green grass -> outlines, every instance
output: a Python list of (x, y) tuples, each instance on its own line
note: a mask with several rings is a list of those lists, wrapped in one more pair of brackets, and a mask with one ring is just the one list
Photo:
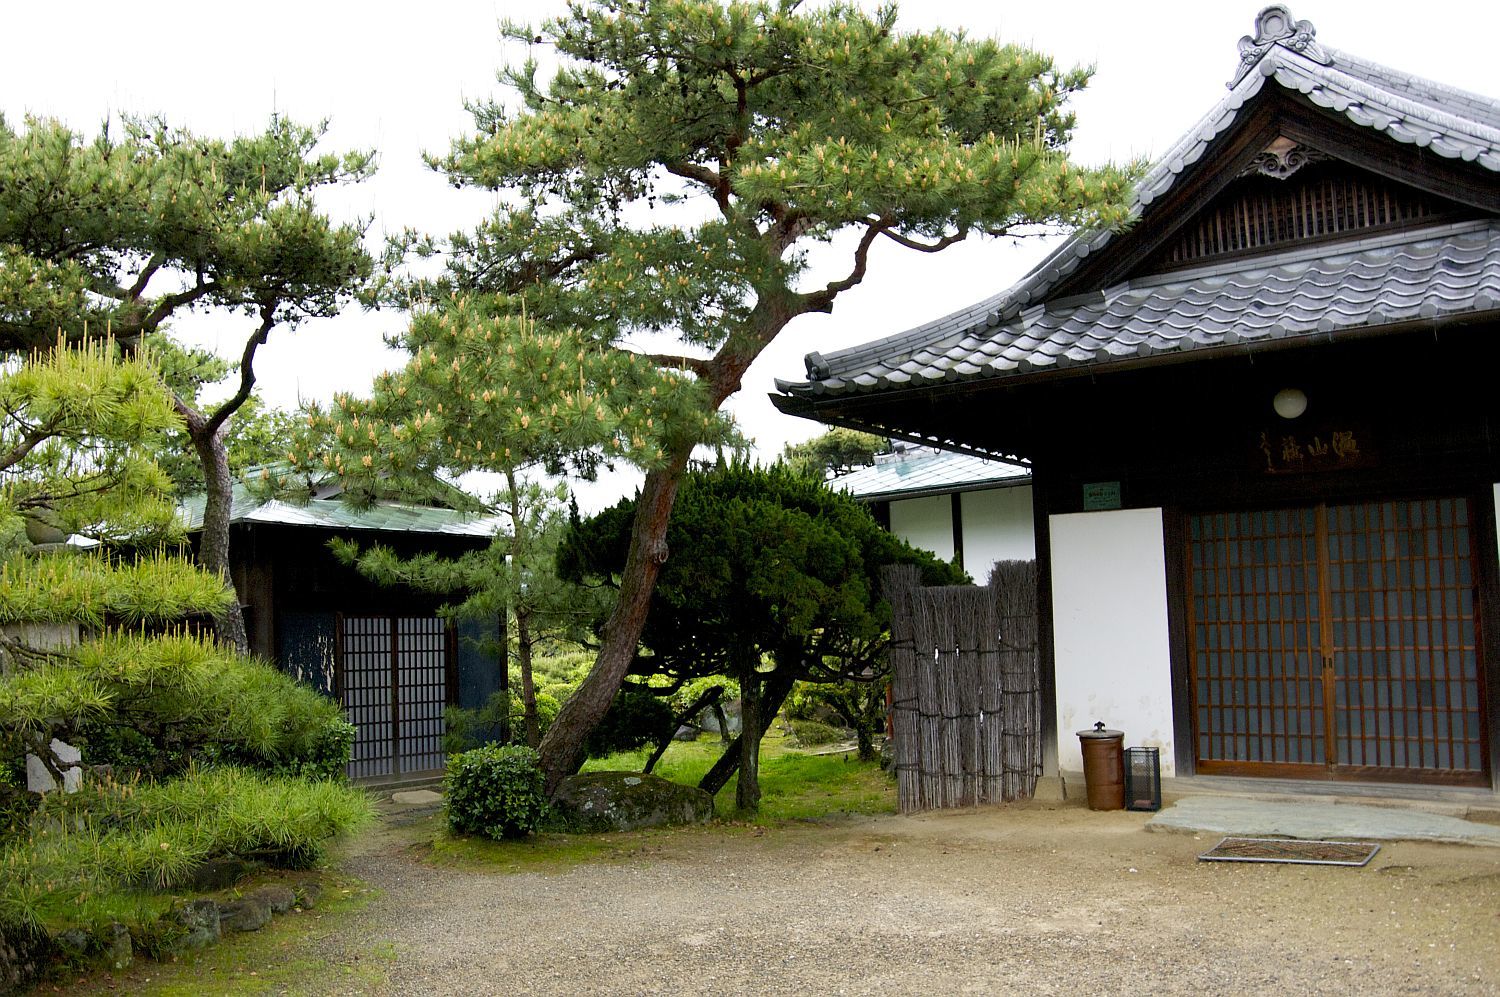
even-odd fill
[[(633, 832), (587, 835), (539, 833), (518, 841), (500, 841), (448, 834), (439, 816), (432, 819), (431, 861), (457, 866), (472, 865), (509, 873), (561, 871), (581, 864), (622, 861), (668, 850), (675, 835), (744, 833), (750, 823), (765, 825), (796, 821), (824, 821), (852, 815), (888, 814), (896, 811), (894, 783), (876, 764), (857, 762), (852, 752), (817, 756), (800, 750), (777, 728), (763, 740), (761, 755), (761, 808), (756, 814), (738, 814), (734, 808), (735, 780), (731, 780), (715, 798), (717, 822), (706, 827), (663, 828)], [(695, 742), (673, 742), (653, 773), (674, 782), (695, 786), (723, 752), (723, 744), (716, 738), (703, 738)], [(589, 760), (584, 771), (640, 771), (648, 754), (646, 749)]]
[[(800, 750), (777, 727), (761, 741), (761, 808), (754, 818), (762, 822), (795, 820), (814, 821), (854, 814), (883, 814), (896, 812), (895, 783), (874, 763), (859, 762), (852, 752), (817, 756)], [(652, 773), (674, 782), (696, 785), (722, 754), (723, 746), (717, 738), (702, 738), (694, 742), (673, 742)], [(638, 771), (644, 765), (648, 750), (615, 754), (586, 763), (585, 771)], [(716, 796), (716, 812), (721, 818), (737, 816), (733, 813), (736, 779), (732, 779)]]

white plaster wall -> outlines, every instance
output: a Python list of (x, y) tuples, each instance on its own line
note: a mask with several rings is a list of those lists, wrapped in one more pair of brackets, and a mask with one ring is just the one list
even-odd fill
[(890, 502), (890, 528), (892, 533), (916, 547), (930, 551), (943, 560), (951, 560), (954, 554), (950, 495), (941, 495), (912, 499), (898, 500)]
[(1014, 486), (961, 493), (963, 527), (964, 566), (976, 583), (984, 584), (994, 563), (1000, 560), (1035, 560), (1035, 530), (1032, 507), (1032, 491), (1030, 486)]
[(1163, 522), (1161, 509), (1140, 509), (1050, 516), (1059, 768), (1065, 772), (1081, 772), (1082, 758), (1076, 732), (1100, 721), (1125, 733), (1125, 746), (1159, 746), (1163, 776), (1175, 775)]

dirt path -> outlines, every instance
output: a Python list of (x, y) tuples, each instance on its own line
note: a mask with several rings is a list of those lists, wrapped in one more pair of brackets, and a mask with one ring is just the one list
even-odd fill
[(1142, 831), (1145, 815), (1026, 805), (967, 813), (769, 829), (710, 829), (622, 837), (620, 859), (545, 871), (506, 873), (480, 867), (434, 864), (411, 845), (426, 826), (386, 828), (344, 866), (381, 892), (319, 955), (336, 965), (377, 949), (392, 954), (382, 994), (583, 993), (929, 994), (992, 993), (1497, 993), (1500, 985), (1500, 849), (1401, 843), (1386, 845), (1369, 869), (1201, 864), (1193, 859), (1211, 840)]

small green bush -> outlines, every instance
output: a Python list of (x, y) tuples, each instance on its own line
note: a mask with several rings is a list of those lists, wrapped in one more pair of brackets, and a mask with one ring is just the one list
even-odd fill
[(827, 724), (811, 720), (794, 720), (790, 721), (793, 733), (798, 742), (804, 746), (814, 746), (834, 743), (844, 739), (847, 735), (845, 731)]
[(551, 697), (560, 704), (565, 702), (577, 689), (577, 683), (552, 683), (539, 688), (539, 694)]
[(448, 824), (455, 832), (477, 834), (496, 839), (524, 837), (535, 829), (546, 814), (547, 804), (537, 752), (519, 745), (488, 745), (449, 757), (444, 783)]

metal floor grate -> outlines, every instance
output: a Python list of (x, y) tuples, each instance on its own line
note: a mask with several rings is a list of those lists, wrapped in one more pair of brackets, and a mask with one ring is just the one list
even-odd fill
[(1234, 837), (1224, 837), (1213, 849), (1199, 855), (1199, 861), (1293, 864), (1331, 865), (1361, 867), (1367, 864), (1379, 850), (1380, 845), (1366, 842)]

